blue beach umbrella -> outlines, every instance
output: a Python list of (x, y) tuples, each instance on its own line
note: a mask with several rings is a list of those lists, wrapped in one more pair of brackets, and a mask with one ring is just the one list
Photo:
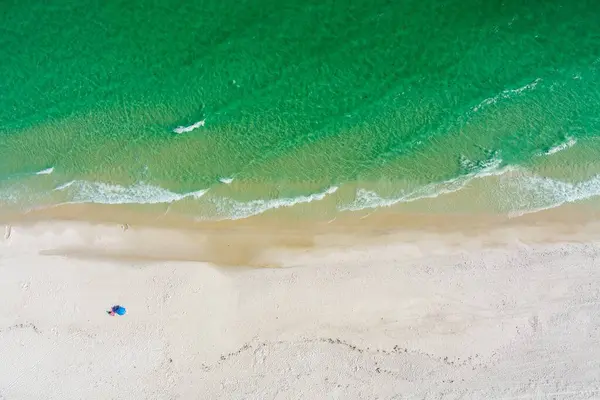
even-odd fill
[(113, 306), (111, 310), (116, 314), (121, 316), (125, 314), (127, 309), (119, 305), (115, 305), (117, 306)]

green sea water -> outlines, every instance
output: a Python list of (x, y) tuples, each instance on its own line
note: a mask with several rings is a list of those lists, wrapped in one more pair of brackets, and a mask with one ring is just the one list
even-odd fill
[(196, 218), (241, 218), (292, 206), (306, 212), (321, 207), (325, 214), (413, 203), (432, 208), (427, 199), (437, 198), (436, 210), (463, 212), (476, 208), (516, 214), (592, 199), (600, 194), (600, 2), (551, 0), (543, 2), (462, 0), (246, 1), (54, 1), (50, 3), (7, 0), (0, 3), (0, 201), (3, 206), (26, 209), (68, 202), (162, 204)]

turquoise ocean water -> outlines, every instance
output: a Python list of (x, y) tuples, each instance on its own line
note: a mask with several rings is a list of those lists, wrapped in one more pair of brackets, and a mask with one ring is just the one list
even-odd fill
[(282, 208), (329, 217), (335, 213), (404, 205), (418, 211), (461, 212), (480, 211), (519, 215), (572, 202), (593, 201), (600, 192), (600, 2), (590, 1), (477, 1), (473, 0), (235, 1), (55, 1), (51, 3), (5, 0), (0, 7), (0, 206), (21, 211), (65, 203), (152, 204), (198, 219), (244, 218)]

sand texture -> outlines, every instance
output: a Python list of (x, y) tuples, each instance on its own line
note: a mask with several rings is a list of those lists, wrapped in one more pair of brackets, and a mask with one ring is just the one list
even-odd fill
[[(586, 231), (587, 238), (549, 243), (524, 237), (523, 231), (491, 232), (486, 236), (458, 238), (447, 233), (385, 237), (362, 244), (271, 250), (266, 258), (275, 268), (218, 267), (198, 261), (168, 261), (173, 251), (186, 252), (180, 235), (159, 230), (55, 223), (11, 227), (11, 234), (0, 242), (0, 399), (480, 399), (600, 399), (600, 249), (594, 241), (595, 227)], [(159, 248), (149, 258), (125, 250), (139, 248), (139, 237)], [(105, 312), (115, 303), (127, 307), (127, 315), (113, 318)], [(161, 248), (169, 249), (163, 259), (156, 256)], [(221, 251), (236, 252), (234, 243)]]

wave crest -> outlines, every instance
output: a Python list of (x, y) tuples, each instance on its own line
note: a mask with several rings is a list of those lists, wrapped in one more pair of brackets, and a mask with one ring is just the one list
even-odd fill
[(600, 175), (596, 175), (589, 179), (578, 183), (571, 183), (562, 181), (555, 179), (533, 175), (525, 175), (515, 179), (505, 179), (502, 183), (502, 188), (510, 201), (509, 217), (516, 217), (558, 207), (566, 204), (584, 200), (595, 197), (600, 196)]
[(36, 172), (36, 175), (48, 175), (53, 173), (54, 171), (54, 167), (52, 167)]
[(198, 121), (188, 126), (179, 126), (173, 129), (173, 132), (179, 134), (190, 132), (200, 127), (204, 127), (205, 125), (205, 119)]
[(234, 178), (232, 177), (225, 177), (223, 178), (219, 178), (219, 182), (220, 182), (224, 184), (231, 184), (233, 182)]
[(78, 181), (72, 181), (53, 189), (56, 191), (68, 191), (69, 198), (68, 202), (75, 203), (119, 204), (151, 204), (170, 203), (191, 197), (194, 198), (201, 198), (208, 190), (202, 190), (180, 194), (168, 190), (163, 188), (142, 183), (137, 183), (130, 186), (125, 186), (100, 182)]
[[(494, 175), (499, 175), (515, 168), (509, 167), (500, 168), (502, 164), (502, 160), (498, 158), (494, 158), (482, 164), (480, 169), (469, 173), (460, 177), (437, 183), (429, 184), (411, 191), (404, 192), (397, 196), (389, 198), (382, 197), (376, 192), (364, 189), (357, 190), (354, 202), (346, 206), (340, 208), (340, 211), (357, 211), (365, 209), (370, 209), (382, 207), (389, 207), (399, 203), (411, 202), (428, 198), (435, 198), (441, 195), (458, 191), (473, 179)], [(466, 165), (477, 165), (473, 162), (463, 158), (462, 163)]]
[(324, 191), (309, 195), (290, 198), (284, 198), (265, 200), (254, 200), (246, 202), (242, 202), (226, 198), (212, 199), (220, 215), (226, 215), (226, 218), (235, 220), (242, 219), (261, 214), (269, 210), (287, 207), (291, 207), (300, 204), (323, 200), (326, 197), (334, 193), (338, 190), (338, 186), (333, 186)]
[(526, 91), (532, 90), (541, 82), (541, 78), (537, 78), (532, 82), (516, 89), (506, 89), (501, 92), (495, 96), (486, 99), (482, 101), (472, 109), (473, 112), (477, 112), (483, 108), (490, 105), (495, 104), (498, 100), (505, 99), (509, 99), (515, 95), (518, 95)]
[(551, 148), (544, 153), (546, 155), (551, 155), (556, 153), (567, 149), (574, 146), (577, 142), (575, 138), (569, 137), (567, 137), (567, 141)]

